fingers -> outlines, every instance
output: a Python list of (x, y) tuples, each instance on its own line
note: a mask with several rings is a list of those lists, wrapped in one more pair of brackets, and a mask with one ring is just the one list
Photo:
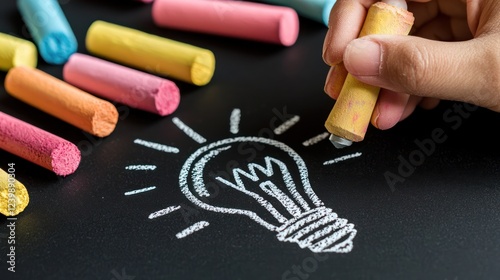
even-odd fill
[(385, 89), (381, 89), (376, 105), (372, 114), (371, 123), (376, 127), (382, 130), (390, 129), (400, 121), (410, 96), (407, 94), (393, 92)]
[(382, 88), (372, 115), (371, 123), (379, 129), (384, 130), (392, 128), (399, 122), (407, 118), (415, 109), (418, 106), (424, 109), (429, 110), (435, 108), (441, 100), (433, 98), (425, 98), (418, 96), (412, 96), (402, 93), (396, 93)]
[(336, 65), (342, 61), (343, 52), (350, 41), (357, 38), (362, 27), (368, 8), (378, 0), (338, 0), (333, 7), (329, 19), (329, 29), (325, 37), (323, 48), (323, 58), (326, 64), (332, 66)]
[(441, 99), (462, 101), (500, 111), (500, 101), (498, 96), (500, 65), (494, 46), (498, 44), (500, 40), (496, 38), (484, 38), (461, 42), (439, 42), (411, 36), (394, 36), (376, 35), (354, 40), (347, 46), (344, 56), (344, 64), (347, 70), (360, 81), (396, 92), (403, 92), (415, 95)]
[(343, 63), (340, 63), (335, 66), (331, 67), (327, 76), (325, 85), (324, 90), (331, 98), (336, 99), (337, 99), (340, 93), (348, 73)]

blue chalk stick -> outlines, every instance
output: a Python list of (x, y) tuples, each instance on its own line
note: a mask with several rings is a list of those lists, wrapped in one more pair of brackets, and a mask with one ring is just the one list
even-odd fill
[(43, 60), (50, 64), (60, 65), (65, 63), (71, 55), (77, 51), (78, 44), (75, 36), (57, 0), (18, 0), (17, 5), (23, 19), (35, 43), (38, 47), (39, 52)]
[(305, 17), (322, 23), (327, 26), (328, 26), (330, 11), (337, 0), (259, 0), (263, 2), (276, 5), (287, 6), (291, 8), (295, 9), (298, 14)]

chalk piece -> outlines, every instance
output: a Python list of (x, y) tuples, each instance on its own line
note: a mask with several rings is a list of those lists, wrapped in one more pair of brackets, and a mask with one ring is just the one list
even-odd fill
[(69, 56), (77, 51), (78, 44), (74, 34), (64, 14), (62, 9), (57, 0), (18, 0), (17, 5), (23, 19), (39, 50), (41, 56), (46, 63), (58, 65), (65, 63)]
[(159, 26), (163, 27), (232, 37), (290, 46), (296, 42), (299, 31), (299, 20), (296, 12), (293, 8), (241, 1), (215, 0), (208, 1), (204, 0), (158, 0), (153, 3), (152, 15), (155, 23)]
[(24, 211), (29, 202), (29, 196), (26, 187), (20, 182), (15, 178), (15, 168), (9, 166), (8, 170), (13, 169), (14, 171), (8, 173), (2, 169), (0, 169), (0, 213), (6, 216), (15, 216)]
[(296, 10), (298, 14), (305, 17), (319, 22), (324, 24), (324, 25), (328, 26), (330, 11), (337, 0), (261, 0), (259, 1), (271, 4), (287, 6), (292, 8)]
[(10, 69), (5, 80), (5, 88), (8, 93), (24, 102), (73, 125), (93, 135), (101, 137), (107, 136), (114, 130), (118, 120), (118, 113), (114, 105), (107, 101), (101, 99), (79, 89), (40, 70), (22, 66)]
[(180, 100), (180, 95), (179, 90), (175, 83), (166, 79), (97, 58), (82, 54), (77, 53), (72, 55), (64, 67), (63, 72), (63, 76), (65, 81), (84, 90), (104, 98), (118, 102), (129, 106), (135, 108), (151, 112), (163, 116), (173, 113), (178, 107)]
[(102, 21), (95, 21), (89, 28), (86, 37), (86, 46), (89, 52), (116, 62), (160, 75), (177, 79), (200, 86), (209, 83), (215, 71), (215, 55), (209, 50), (150, 34), (134, 29)]
[(79, 150), (76, 145), (60, 137), (4, 113), (0, 112), (0, 148), (54, 172), (58, 175), (65, 176), (74, 173), (80, 163), (81, 155)]
[(0, 70), (7, 71), (12, 68), (16, 66), (22, 66), (37, 67), (37, 62), (38, 54), (36, 46), (31, 42), (26, 40), (2, 33), (0, 33)]
[[(358, 142), (364, 139), (379, 94), (380, 88), (360, 82), (352, 74), (347, 74), (345, 81), (338, 97), (324, 125), (332, 135), (331, 139), (336, 147), (348, 146), (353, 142)], [(370, 7), (359, 35), (361, 37), (372, 34), (399, 35), (407, 35), (410, 31), (414, 22), (414, 18), (412, 13), (400, 8), (392, 6), (383, 2), (377, 2)], [(343, 67), (342, 63), (339, 67)]]

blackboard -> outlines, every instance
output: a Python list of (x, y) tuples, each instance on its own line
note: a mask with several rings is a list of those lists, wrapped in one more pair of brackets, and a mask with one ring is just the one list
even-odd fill
[[(173, 115), (162, 117), (116, 104), (121, 114), (116, 130), (106, 138), (96, 138), (15, 99), (0, 88), (0, 110), (62, 137), (76, 144), (82, 152), (82, 161), (76, 172), (64, 178), (6, 152), (0, 150), (0, 168), (15, 162), (17, 178), (27, 186), (31, 203), (15, 222), (15, 274), (8, 271), (10, 221), (0, 216), (0, 279), (373, 279), (497, 279), (500, 275), (500, 153), (497, 129), (500, 115), (471, 105), (448, 101), (431, 111), (420, 110), (391, 130), (381, 132), (371, 126), (364, 141), (340, 150), (335, 149), (324, 137), (324, 122), (334, 103), (322, 90), (328, 68), (321, 59), (323, 38), (327, 29), (323, 24), (301, 18), (299, 39), (294, 46), (288, 47), (165, 29), (155, 26), (151, 18), (151, 6), (123, 1), (70, 0), (60, 2), (77, 37), (80, 53), (87, 53), (84, 44), (86, 30), (94, 20), (101, 19), (212, 50), (218, 60), (215, 75), (209, 85), (198, 87), (180, 82), (181, 104)], [(330, 218), (322, 227), (337, 224), (344, 245), (327, 253), (332, 247), (313, 247), (302, 241), (290, 242), (280, 225), (294, 218), (288, 217), (271, 228), (251, 217), (249, 210), (265, 220), (277, 219), (256, 198), (237, 189), (232, 170), (266, 172), (250, 162), (288, 166), (293, 179), (299, 194), (317, 211)], [(0, 31), (29, 39), (29, 35), (12, 0), (0, 3)], [(185, 181), (191, 181), (197, 169), (211, 197), (199, 201), (218, 205), (221, 209), (246, 208), (248, 212), (214, 211), (197, 205), (188, 197), (197, 190), (183, 188)], [(271, 200), (279, 196), (270, 183), (261, 188), (258, 182), (241, 175), (249, 190)], [(62, 78), (62, 67), (41, 62), (39, 68), (57, 77)], [(189, 129), (199, 137), (189, 136), (181, 127)], [(287, 172), (281, 171), (267, 176), (271, 179)], [(221, 149), (211, 154), (208, 147)], [(0, 73), (2, 85), (6, 73)]]

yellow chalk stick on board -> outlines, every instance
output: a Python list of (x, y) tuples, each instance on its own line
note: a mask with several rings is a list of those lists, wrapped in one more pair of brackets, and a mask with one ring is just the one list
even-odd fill
[(0, 33), (0, 70), (7, 71), (12, 68), (16, 66), (20, 66), (37, 67), (38, 53), (36, 46), (31, 42), (17, 37), (2, 33)]
[(92, 53), (110, 60), (133, 67), (167, 77), (171, 77), (179, 80), (201, 86), (210, 82), (215, 70), (215, 55), (209, 50), (150, 34), (141, 31), (118, 25), (102, 21), (95, 21), (89, 28), (86, 37), (86, 47)]
[(23, 184), (16, 180), (15, 176), (15, 172), (11, 172), (9, 170), (11, 169), (15, 170), (15, 168), (11, 167), (7, 169), (9, 173), (1, 169), (0, 170), (0, 213), (6, 216), (14, 216), (20, 213), (25, 209), (29, 202), (29, 198), (27, 190)]
[[(367, 129), (379, 94), (380, 88), (365, 84), (348, 74), (345, 80), (341, 91), (325, 123), (326, 129), (333, 135), (354, 142), (358, 142), (363, 140)], [(369, 10), (359, 37), (374, 34), (399, 35), (408, 35), (414, 22), (414, 18), (412, 13), (400, 8), (395, 7), (382, 2), (377, 2), (371, 6)]]

